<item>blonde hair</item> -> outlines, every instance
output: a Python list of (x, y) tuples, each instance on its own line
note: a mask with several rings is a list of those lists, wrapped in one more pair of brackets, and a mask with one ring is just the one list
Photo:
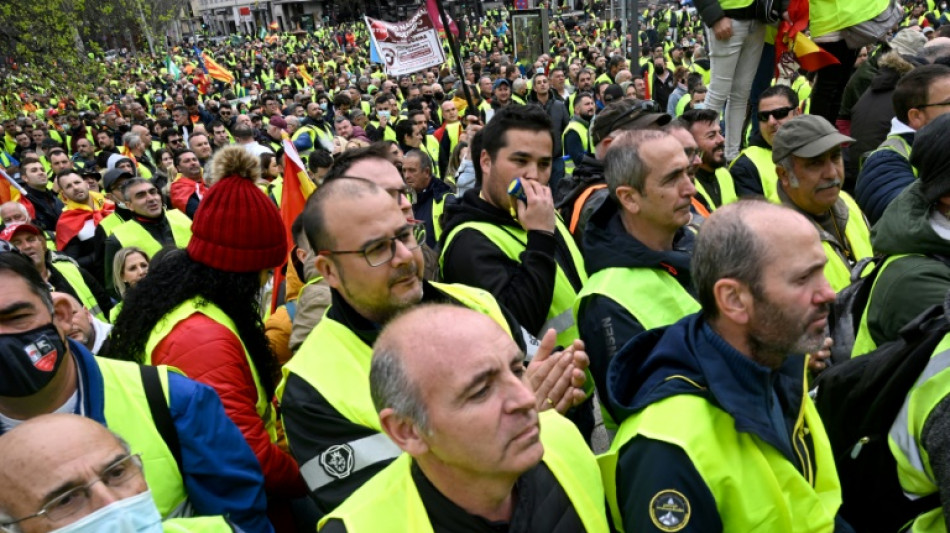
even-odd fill
[(150, 261), (148, 254), (138, 247), (131, 246), (125, 247), (119, 250), (114, 257), (113, 262), (113, 284), (120, 297), (123, 298), (128, 288), (128, 284), (123, 280), (124, 268), (125, 262), (129, 256), (136, 253), (141, 255), (145, 258), (146, 262)]

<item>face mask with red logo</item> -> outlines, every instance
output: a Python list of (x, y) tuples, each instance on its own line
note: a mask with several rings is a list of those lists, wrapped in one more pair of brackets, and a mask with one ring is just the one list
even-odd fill
[(50, 383), (66, 354), (65, 345), (54, 325), (51, 323), (25, 332), (0, 335), (0, 396), (9, 397), (25, 397), (37, 393)]

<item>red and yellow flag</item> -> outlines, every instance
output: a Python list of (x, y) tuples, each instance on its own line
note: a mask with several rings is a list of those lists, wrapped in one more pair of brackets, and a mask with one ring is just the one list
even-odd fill
[(234, 76), (226, 69), (218, 63), (206, 53), (202, 51), (202, 57), (209, 76), (213, 79), (229, 84), (234, 82)]
[(791, 0), (787, 10), (790, 21), (784, 20), (780, 21), (775, 42), (776, 54), (775, 73), (778, 77), (780, 65), (790, 63), (793, 58), (804, 69), (808, 71), (816, 71), (831, 65), (840, 64), (840, 62), (835, 56), (821, 48), (802, 32), (807, 28), (809, 19), (809, 0)]

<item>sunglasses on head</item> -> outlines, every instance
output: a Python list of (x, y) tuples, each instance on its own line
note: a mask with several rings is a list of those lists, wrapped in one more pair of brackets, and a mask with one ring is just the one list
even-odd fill
[(766, 111), (759, 111), (757, 115), (759, 122), (767, 122), (771, 116), (778, 120), (786, 118), (790, 113), (796, 109), (794, 106), (788, 106)]

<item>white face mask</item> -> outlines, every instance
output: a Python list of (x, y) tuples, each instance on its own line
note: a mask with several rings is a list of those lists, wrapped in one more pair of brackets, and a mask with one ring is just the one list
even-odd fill
[(145, 491), (141, 494), (112, 503), (62, 528), (56, 530), (52, 533), (158, 533), (163, 532), (161, 517), (149, 491)]

